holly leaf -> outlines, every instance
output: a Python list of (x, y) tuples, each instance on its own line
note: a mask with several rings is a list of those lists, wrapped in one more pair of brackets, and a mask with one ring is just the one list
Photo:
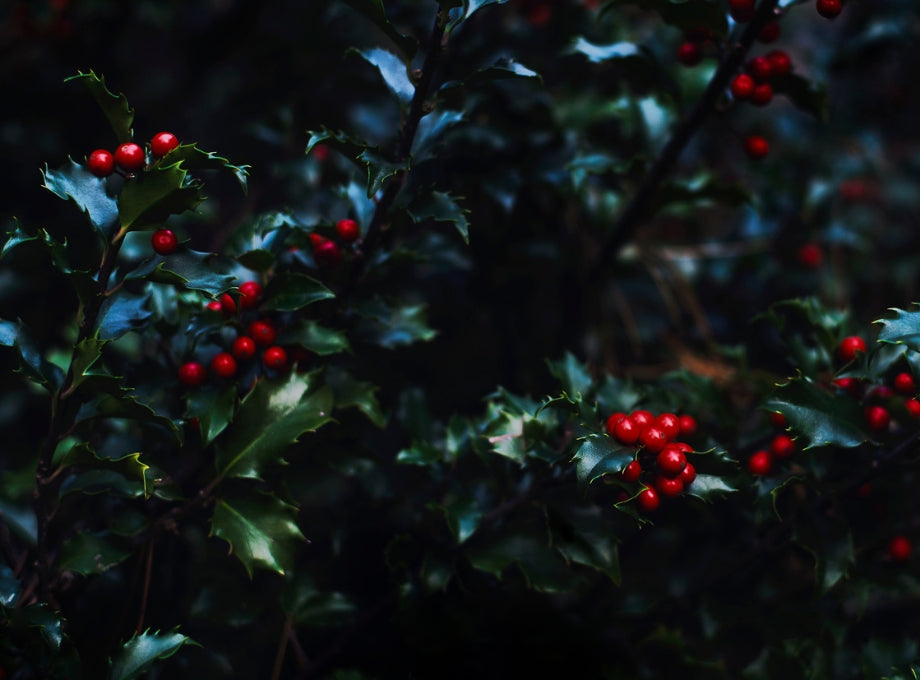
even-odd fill
[(88, 217), (94, 228), (107, 239), (113, 235), (115, 226), (118, 221), (119, 209), (117, 200), (108, 194), (104, 180), (95, 176), (87, 169), (68, 158), (68, 163), (59, 170), (50, 170), (47, 165), (43, 171), (44, 187), (62, 199), (72, 199)]
[(198, 418), (201, 437), (204, 444), (208, 445), (225, 430), (232, 420), (236, 404), (237, 394), (237, 385), (229, 384), (220, 389), (201, 389), (192, 391), (188, 397), (186, 415)]
[(319, 377), (316, 372), (305, 374), (292, 373), (284, 380), (260, 380), (241, 402), (236, 418), (217, 443), (216, 468), (221, 477), (245, 477), (259, 479), (262, 468), (269, 463), (280, 461), (285, 450), (307, 432), (314, 431), (331, 420), (333, 404), (333, 391), (327, 386), (318, 386)]
[(101, 457), (86, 443), (79, 443), (71, 448), (61, 459), (60, 468), (66, 468), (75, 467), (87, 470), (96, 470), (116, 473), (131, 481), (140, 483), (143, 495), (147, 497), (146, 472), (150, 467), (140, 460), (140, 451), (117, 458)]
[(403, 35), (388, 21), (382, 0), (344, 0), (345, 3), (363, 15), (384, 32), (402, 53), (406, 61), (410, 61), (414, 56), (418, 48), (418, 44), (413, 38)]
[(599, 63), (613, 59), (641, 56), (640, 46), (632, 42), (627, 41), (605, 44), (596, 44), (589, 41), (580, 35), (569, 49), (569, 53), (584, 55), (591, 63)]
[(248, 188), (249, 165), (234, 165), (227, 159), (214, 152), (209, 152), (198, 148), (196, 144), (181, 144), (163, 158), (161, 162), (169, 161), (169, 165), (180, 165), (183, 169), (192, 171), (205, 170), (229, 170), (236, 178), (245, 193)]
[(297, 543), (306, 541), (295, 521), (297, 509), (272, 495), (251, 493), (248, 497), (231, 499), (221, 498), (216, 501), (211, 522), (211, 535), (225, 540), (230, 545), (230, 554), (236, 554), (251, 579), (256, 568), (262, 568), (284, 574), (293, 568), (294, 549)]
[(337, 591), (327, 591), (317, 589), (312, 579), (301, 572), (295, 572), (285, 585), (281, 598), (281, 606), (292, 617), (294, 622), (300, 625), (320, 627), (342, 625), (353, 620), (357, 608), (347, 595)]
[(164, 633), (146, 631), (136, 635), (122, 645), (120, 650), (109, 660), (110, 669), (109, 680), (131, 680), (141, 677), (158, 660), (170, 658), (186, 644), (200, 646), (190, 638), (179, 634), (175, 628), (172, 632)]
[(584, 364), (579, 361), (572, 353), (566, 352), (563, 358), (557, 361), (547, 361), (550, 372), (561, 384), (563, 391), (572, 397), (576, 398), (589, 395), (593, 389), (593, 381)]
[(715, 496), (720, 496), (737, 491), (737, 489), (728, 484), (722, 477), (715, 475), (701, 474), (697, 474), (694, 480), (687, 488), (688, 495), (694, 496), (708, 502)]
[(319, 355), (329, 355), (342, 352), (350, 352), (351, 348), (346, 335), (343, 331), (328, 328), (313, 320), (300, 320), (282, 329), (278, 336), (277, 343), (283, 345), (299, 345), (312, 352)]
[(859, 424), (865, 420), (857, 402), (847, 397), (835, 395), (805, 378), (795, 378), (780, 386), (764, 404), (765, 409), (782, 414), (786, 419), (792, 432), (808, 439), (809, 443), (804, 449), (821, 446), (855, 447), (871, 439)]
[(585, 487), (607, 474), (618, 474), (635, 456), (635, 447), (624, 447), (620, 445), (611, 437), (599, 434), (590, 434), (582, 440), (571, 460), (576, 463), (576, 475), (580, 486)]
[(103, 76), (96, 75), (92, 70), (87, 73), (80, 72), (76, 75), (66, 78), (64, 82), (80, 81), (87, 87), (108, 120), (114, 132), (118, 144), (133, 141), (133, 134), (134, 110), (129, 104), (124, 94), (114, 95), (107, 87)]
[(313, 147), (321, 143), (338, 151), (355, 162), (358, 166), (367, 169), (367, 188), (366, 195), (369, 199), (374, 196), (386, 180), (399, 172), (408, 170), (408, 162), (397, 163), (390, 160), (378, 149), (360, 141), (354, 139), (343, 133), (330, 130), (324, 127), (319, 131), (310, 131), (310, 137), (306, 149), (308, 155)]
[(150, 294), (136, 294), (120, 289), (108, 297), (101, 305), (97, 321), (96, 337), (102, 341), (115, 339), (130, 331), (140, 330), (146, 327), (147, 323), (152, 316), (152, 312), (148, 307), (150, 300)]
[(264, 299), (262, 305), (263, 309), (281, 311), (296, 311), (316, 302), (336, 297), (330, 290), (319, 281), (307, 275), (290, 272), (284, 272), (272, 278), (264, 290)]
[(405, 61), (391, 52), (382, 48), (361, 49), (353, 48), (349, 51), (356, 53), (377, 69), (389, 90), (401, 104), (406, 105), (410, 102), (415, 92), (415, 87), (409, 77)]
[(773, 83), (775, 92), (787, 96), (794, 105), (801, 110), (809, 113), (822, 122), (827, 120), (829, 112), (829, 99), (826, 88), (823, 84), (817, 84), (812, 81), (795, 74), (789, 74), (777, 79)]
[(916, 352), (920, 352), (920, 310), (909, 311), (896, 308), (890, 308), (894, 314), (894, 318), (885, 318), (874, 321), (882, 327), (877, 338), (879, 342), (905, 346)]
[(64, 372), (57, 366), (46, 360), (42, 353), (32, 339), (27, 329), (21, 322), (17, 323), (0, 319), (0, 345), (12, 348), (18, 352), (20, 360), (20, 364), (17, 372), (22, 373), (30, 380), (52, 391), (59, 389), (62, 385), (65, 377)]
[(116, 545), (111, 536), (106, 533), (91, 533), (83, 531), (76, 534), (62, 544), (59, 560), (60, 567), (83, 575), (100, 574), (116, 566), (133, 554), (132, 550)]
[(202, 200), (200, 183), (189, 178), (187, 171), (178, 164), (139, 173), (135, 178), (127, 182), (121, 192), (118, 204), (119, 218), (123, 229), (134, 229), (146, 226), (162, 224), (170, 215), (180, 214), (188, 210), (194, 210)]
[(328, 367), (325, 377), (326, 383), (333, 389), (335, 406), (338, 409), (354, 407), (364, 414), (374, 425), (383, 428), (386, 424), (386, 419), (383, 414), (375, 394), (377, 387), (371, 383), (357, 380), (345, 371), (334, 367)]
[(215, 297), (234, 288), (236, 278), (231, 272), (235, 264), (230, 258), (212, 253), (184, 249), (162, 258), (153, 258), (144, 266), (138, 268), (124, 278), (128, 279), (145, 278), (155, 282), (181, 286), (190, 290), (201, 291)]
[(486, 6), (493, 4), (504, 4), (508, 0), (439, 0), (442, 9), (449, 9), (448, 15), (449, 19), (446, 25), (446, 33), (451, 31), (465, 21), (477, 11)]
[(363, 322), (359, 324), (360, 332), (371, 341), (389, 349), (432, 340), (438, 333), (429, 327), (426, 320), (426, 304), (393, 306), (378, 296), (359, 305), (357, 311)]
[(414, 221), (419, 222), (426, 219), (431, 219), (435, 221), (453, 223), (466, 244), (469, 244), (469, 226), (466, 216), (467, 211), (461, 208), (450, 194), (438, 191), (430, 191), (415, 200), (408, 210), (410, 215)]
[(607, 519), (596, 506), (570, 506), (565, 508), (553, 507), (547, 509), (547, 522), (551, 546), (557, 550), (565, 559), (567, 563), (580, 564), (591, 568), (606, 576), (615, 584), (620, 585), (621, 575), (618, 551), (618, 540)]

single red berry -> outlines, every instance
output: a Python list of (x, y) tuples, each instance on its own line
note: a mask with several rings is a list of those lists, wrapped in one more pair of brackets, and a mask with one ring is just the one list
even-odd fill
[(327, 160), (330, 152), (328, 147), (322, 144), (318, 144), (311, 148), (311, 154), (315, 157), (317, 161), (322, 162)]
[(618, 421), (614, 427), (614, 436), (620, 443), (628, 445), (635, 444), (638, 440), (640, 432), (640, 428), (631, 417), (627, 417)]
[(222, 378), (231, 378), (236, 374), (237, 368), (236, 360), (232, 354), (225, 352), (220, 352), (212, 359), (211, 366), (211, 370), (217, 375)]
[(743, 73), (736, 76), (731, 83), (730, 90), (734, 98), (741, 100), (748, 99), (752, 96), (756, 85), (753, 78), (747, 74)]
[(246, 360), (250, 359), (255, 355), (257, 348), (255, 341), (251, 337), (245, 336), (238, 336), (233, 342), (231, 351), (233, 356), (239, 360)]
[(629, 416), (640, 429), (644, 429), (648, 425), (654, 422), (655, 416), (650, 411), (643, 409), (639, 409), (633, 411)]
[(895, 395), (894, 390), (886, 385), (877, 385), (872, 387), (866, 395), (866, 399), (869, 399), (877, 401), (884, 401), (890, 399)]
[(857, 353), (866, 353), (867, 349), (865, 341), (860, 336), (845, 336), (838, 346), (837, 351), (838, 357), (844, 362), (852, 362), (856, 357)]
[(223, 313), (223, 308), (219, 300), (211, 300), (206, 304), (206, 308), (212, 311)]
[(663, 430), (669, 442), (672, 441), (681, 433), (680, 420), (677, 415), (670, 413), (662, 413), (657, 416), (654, 423), (662, 430)]
[(341, 262), (343, 257), (341, 249), (335, 242), (328, 239), (325, 239), (314, 248), (314, 257), (319, 265), (333, 266)]
[(248, 328), (248, 334), (259, 347), (268, 347), (274, 343), (277, 336), (277, 332), (273, 325), (268, 320), (259, 320), (251, 323)]
[(692, 464), (688, 462), (680, 474), (679, 478), (683, 484), (685, 488), (690, 485), (694, 481), (696, 477), (696, 473), (695, 468)]
[(890, 424), (890, 414), (886, 408), (878, 405), (870, 405), (865, 408), (864, 412), (867, 426), (873, 431), (880, 432), (887, 430)]
[(177, 249), (178, 243), (178, 239), (171, 229), (162, 228), (155, 231), (151, 237), (151, 243), (154, 250), (157, 254), (164, 255), (168, 255), (172, 253)]
[(646, 487), (637, 497), (637, 501), (641, 510), (645, 512), (653, 512), (659, 507), (660, 501), (659, 495), (654, 489)]
[(688, 41), (682, 43), (679, 47), (677, 53), (677, 58), (678, 62), (685, 66), (690, 67), (697, 65), (702, 61), (703, 55), (703, 51), (701, 47), (698, 43)]
[(910, 541), (905, 535), (896, 535), (889, 540), (887, 547), (887, 554), (892, 561), (899, 562), (907, 561), (910, 557), (912, 552), (912, 546)]
[(642, 472), (642, 467), (638, 460), (633, 460), (623, 468), (620, 474), (622, 481), (630, 483), (638, 481)]
[(287, 364), (288, 359), (287, 352), (281, 346), (271, 346), (264, 351), (263, 356), (263, 362), (267, 368), (274, 370), (282, 370)]
[(686, 443), (681, 441), (677, 441), (669, 444), (669, 446), (675, 447), (686, 454), (687, 453), (691, 453), (694, 451), (693, 447)]
[(773, 74), (771, 62), (764, 56), (756, 56), (749, 60), (746, 66), (746, 70), (753, 77), (756, 82), (765, 82), (770, 79)]
[(618, 412), (609, 416), (605, 422), (605, 430), (611, 437), (615, 437), (615, 427), (618, 422), (623, 419), (627, 417), (625, 413)]
[(774, 427), (781, 429), (785, 429), (788, 425), (787, 421), (785, 417), (782, 413), (776, 412), (770, 412), (770, 420)]
[(678, 477), (684, 469), (687, 464), (687, 460), (683, 451), (676, 447), (668, 445), (658, 453), (656, 460), (660, 474), (665, 477), (670, 478)]
[(790, 56), (785, 51), (776, 49), (769, 52), (764, 56), (769, 61), (771, 68), (771, 77), (780, 77), (788, 75), (792, 70), (792, 62)]
[(206, 379), (206, 370), (204, 366), (197, 362), (187, 362), (180, 366), (178, 373), (179, 380), (185, 385), (189, 387), (197, 387)]
[(682, 494), (685, 485), (679, 476), (671, 478), (663, 476), (658, 476), (655, 480), (655, 488), (661, 496), (672, 498)]
[(125, 171), (130, 172), (134, 172), (143, 168), (145, 163), (145, 154), (143, 148), (139, 145), (133, 142), (129, 142), (121, 145), (116, 149), (114, 156), (116, 164)]
[(773, 460), (771, 453), (766, 450), (760, 450), (753, 454), (748, 461), (748, 469), (751, 474), (757, 476), (766, 476), (771, 472)]
[(842, 9), (842, 5), (841, 0), (817, 0), (816, 5), (817, 12), (822, 16), (829, 19), (833, 19), (841, 13)]
[(916, 419), (920, 417), (920, 401), (916, 398), (911, 398), (904, 401), (904, 405), (910, 416)]
[(227, 315), (234, 315), (237, 311), (237, 306), (233, 297), (230, 294), (226, 293), (221, 295), (219, 299), (220, 301), (222, 311)]
[(687, 414), (679, 415), (680, 435), (683, 436), (691, 436), (697, 431), (698, 425), (696, 419), (691, 415)]
[(773, 42), (779, 38), (781, 32), (781, 28), (779, 22), (773, 21), (766, 24), (758, 35), (757, 39), (762, 43), (769, 43)]
[(736, 22), (743, 23), (750, 21), (753, 17), (755, 12), (755, 0), (728, 0), (730, 15)]
[(756, 135), (751, 135), (745, 138), (745, 148), (746, 152), (750, 158), (757, 160), (765, 158), (769, 153), (769, 142), (763, 137)]
[(757, 106), (766, 106), (772, 101), (773, 95), (773, 87), (768, 83), (761, 83), (756, 84), (750, 98), (751, 103)]
[(87, 159), (87, 168), (96, 176), (102, 178), (109, 176), (114, 172), (115, 166), (115, 157), (111, 152), (105, 149), (97, 149), (90, 153)]
[(357, 222), (351, 219), (342, 219), (337, 222), (335, 227), (338, 235), (344, 242), (349, 243), (356, 241), (360, 236), (360, 228)]
[(790, 436), (783, 434), (774, 437), (770, 446), (770, 450), (773, 455), (779, 458), (784, 458), (793, 454), (796, 447), (795, 441)]
[(895, 376), (893, 383), (894, 389), (898, 392), (905, 395), (911, 395), (915, 393), (916, 387), (914, 379), (911, 373), (905, 372), (901, 372)]
[(663, 450), (668, 442), (668, 438), (663, 430), (658, 426), (651, 424), (642, 429), (639, 436), (639, 442), (647, 450), (652, 453), (657, 453)]
[(250, 309), (256, 307), (261, 300), (263, 291), (262, 287), (257, 281), (248, 281), (243, 283), (239, 286), (240, 296), (240, 307), (244, 309)]
[(161, 132), (154, 135), (150, 142), (151, 152), (158, 157), (162, 157), (179, 146), (179, 142), (176, 136), (170, 132)]
[(796, 255), (797, 260), (801, 266), (807, 269), (817, 269), (822, 265), (824, 256), (823, 250), (820, 245), (813, 243), (804, 243), (798, 249)]

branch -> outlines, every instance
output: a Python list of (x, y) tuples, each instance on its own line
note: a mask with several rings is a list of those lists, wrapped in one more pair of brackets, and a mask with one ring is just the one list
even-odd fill
[(661, 184), (674, 167), (684, 149), (712, 111), (728, 85), (731, 78), (742, 64), (747, 54), (763, 27), (774, 18), (778, 0), (764, 0), (760, 5), (753, 19), (746, 27), (737, 43), (728, 53), (714, 74), (703, 94), (689, 114), (679, 123), (656, 159), (638, 190), (621, 214), (595, 260), (589, 268), (588, 281), (595, 282), (606, 267), (612, 264), (621, 248), (632, 240), (642, 223), (649, 218), (653, 201)]

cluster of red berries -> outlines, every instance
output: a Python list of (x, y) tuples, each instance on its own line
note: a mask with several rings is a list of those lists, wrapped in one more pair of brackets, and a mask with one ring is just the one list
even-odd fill
[[(332, 266), (339, 264), (343, 259), (343, 252), (339, 243), (332, 239), (312, 231), (309, 236), (313, 251), (314, 258), (319, 265)], [(361, 230), (359, 224), (353, 219), (344, 218), (337, 221), (335, 225), (335, 232), (339, 240), (346, 245), (355, 244), (361, 236)]]
[(748, 469), (751, 474), (757, 476), (767, 476), (772, 472), (775, 460), (789, 458), (796, 450), (796, 442), (787, 432), (788, 424), (785, 417), (781, 413), (775, 412), (770, 414), (770, 420), (777, 432), (773, 437), (768, 447), (757, 451), (748, 459)]
[[(134, 142), (126, 142), (117, 147), (114, 153), (106, 149), (97, 149), (90, 153), (87, 159), (87, 167), (96, 177), (105, 178), (119, 170), (127, 175), (131, 175), (143, 169), (147, 163), (147, 153), (142, 146)], [(180, 145), (178, 139), (172, 132), (160, 132), (153, 136), (149, 143), (150, 152), (154, 158), (161, 158)]]
[(696, 421), (692, 416), (663, 413), (656, 416), (647, 410), (639, 409), (629, 414), (618, 412), (609, 416), (605, 423), (606, 433), (621, 444), (636, 447), (636, 454), (633, 460), (623, 468), (619, 474), (621, 480), (629, 484), (638, 483), (642, 488), (636, 497), (639, 508), (646, 513), (658, 509), (662, 497), (677, 497), (697, 478), (695, 468), (687, 459), (687, 455), (693, 452), (693, 447), (677, 438), (693, 435), (698, 427)]
[[(222, 379), (230, 379), (237, 375), (238, 362), (252, 360), (260, 350), (263, 366), (272, 371), (282, 371), (288, 366), (289, 360), (288, 352), (285, 348), (275, 344), (278, 332), (273, 321), (267, 318), (260, 318), (250, 322), (246, 327), (246, 332), (237, 336), (228, 351), (219, 352), (210, 361), (210, 372)], [(206, 305), (207, 309), (224, 315), (230, 318), (237, 318), (243, 310), (254, 310), (260, 303), (263, 292), (261, 284), (255, 281), (246, 281), (239, 286), (239, 296), (238, 300), (228, 293), (223, 294), (218, 300), (213, 300)], [(178, 372), (179, 381), (188, 387), (198, 387), (207, 379), (208, 371), (204, 364), (194, 361), (189, 361), (181, 365)]]

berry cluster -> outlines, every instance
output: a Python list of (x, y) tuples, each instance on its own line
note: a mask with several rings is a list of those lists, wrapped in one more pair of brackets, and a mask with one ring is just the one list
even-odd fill
[[(118, 171), (129, 177), (142, 170), (147, 166), (147, 153), (142, 146), (134, 142), (126, 142), (117, 147), (114, 153), (106, 149), (96, 149), (87, 156), (87, 167), (91, 173), (100, 178), (105, 178)], [(178, 139), (172, 132), (160, 132), (153, 136), (149, 143), (150, 154), (156, 159), (162, 158), (180, 145)]]
[(775, 412), (770, 414), (771, 423), (777, 431), (767, 448), (756, 451), (748, 460), (748, 471), (755, 476), (767, 476), (772, 472), (775, 460), (789, 458), (796, 450), (796, 442), (787, 432), (788, 424), (785, 417), (780, 413)]
[[(261, 301), (263, 293), (262, 285), (255, 281), (248, 281), (240, 284), (238, 299), (227, 293), (205, 305), (209, 311), (222, 314), (238, 328), (238, 334), (229, 348), (214, 355), (210, 362), (210, 372), (219, 379), (228, 380), (237, 376), (239, 362), (251, 361), (260, 351), (263, 368), (280, 373), (289, 366), (289, 351), (276, 343), (278, 332), (275, 322), (267, 317), (254, 318), (249, 322), (247, 317), (258, 317), (257, 308)], [(178, 377), (181, 383), (188, 387), (194, 388), (204, 384), (209, 372), (203, 363), (196, 361), (189, 361), (179, 366)], [(298, 359), (306, 358), (298, 355)]]
[[(334, 240), (313, 231), (309, 236), (314, 258), (319, 265), (328, 266), (333, 266), (342, 262), (343, 258), (342, 246)], [(359, 224), (353, 219), (344, 218), (337, 221), (335, 225), (335, 234), (342, 243), (349, 246), (356, 243), (361, 238), (361, 230)]]
[(692, 416), (663, 413), (656, 416), (647, 410), (640, 409), (628, 414), (618, 412), (608, 416), (605, 425), (606, 433), (622, 445), (637, 447), (634, 459), (621, 470), (619, 479), (629, 484), (640, 484), (641, 490), (635, 498), (642, 512), (651, 512), (658, 508), (662, 497), (677, 497), (697, 478), (695, 468), (686, 458), (693, 451), (693, 447), (677, 438), (693, 435), (698, 427), (696, 421)]

